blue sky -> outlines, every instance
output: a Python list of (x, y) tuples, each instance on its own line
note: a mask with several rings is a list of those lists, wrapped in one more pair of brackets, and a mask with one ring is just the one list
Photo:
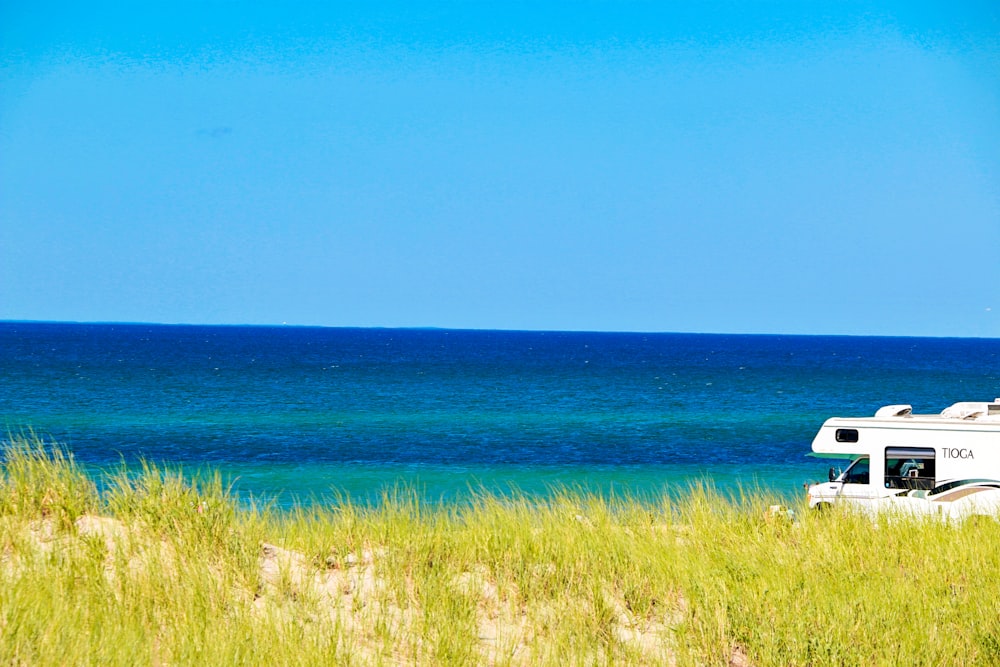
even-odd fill
[(993, 2), (387, 3), (33, 3), (0, 1), (0, 319), (652, 331), (870, 334), (1000, 337), (1000, 6)]

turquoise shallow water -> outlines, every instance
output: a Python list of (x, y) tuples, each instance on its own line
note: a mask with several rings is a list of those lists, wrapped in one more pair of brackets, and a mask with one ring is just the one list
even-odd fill
[(709, 484), (723, 493), (737, 494), (742, 490), (759, 490), (788, 497), (802, 492), (801, 482), (808, 478), (819, 481), (825, 474), (826, 466), (809, 464), (807, 469), (766, 464), (752, 468), (730, 464), (711, 467), (692, 465), (597, 466), (563, 465), (536, 466), (413, 464), (366, 465), (325, 463), (247, 464), (229, 463), (222, 466), (227, 479), (245, 495), (251, 491), (254, 498), (277, 501), (282, 506), (318, 502), (333, 503), (346, 496), (359, 503), (378, 503), (384, 494), (400, 488), (416, 490), (426, 501), (459, 501), (477, 493), (547, 495), (558, 489), (576, 489), (605, 496), (628, 496), (650, 500), (672, 491), (681, 491), (693, 484)]
[(238, 494), (290, 503), (342, 497), (370, 501), (399, 483), (411, 484), (430, 500), (460, 498), (473, 489), (543, 493), (560, 486), (644, 496), (706, 478), (723, 490), (756, 485), (781, 494), (800, 493), (802, 482), (824, 476), (826, 464), (806, 457), (813, 434), (826, 417), (873, 413), (882, 404), (911, 403), (916, 411), (935, 412), (957, 400), (989, 400), (1000, 394), (1000, 341), (993, 339), (949, 339), (303, 328), (56, 324), (0, 322), (0, 418), (9, 430), (31, 428), (68, 446), (83, 464), (98, 471), (147, 459), (192, 470), (219, 468)]

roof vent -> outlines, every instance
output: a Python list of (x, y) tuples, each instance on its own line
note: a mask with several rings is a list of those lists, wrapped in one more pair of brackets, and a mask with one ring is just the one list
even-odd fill
[(912, 412), (912, 405), (888, 405), (877, 410), (874, 417), (904, 417), (909, 416)]
[(947, 408), (941, 412), (941, 416), (947, 418), (970, 420), (976, 419), (984, 414), (988, 413), (988, 404), (983, 402), (958, 402)]

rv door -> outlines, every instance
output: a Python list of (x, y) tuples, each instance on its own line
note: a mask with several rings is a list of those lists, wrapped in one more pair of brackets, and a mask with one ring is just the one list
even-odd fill
[(842, 499), (852, 501), (871, 500), (874, 496), (870, 483), (870, 460), (868, 456), (857, 458), (840, 477), (841, 484), (840, 495)]

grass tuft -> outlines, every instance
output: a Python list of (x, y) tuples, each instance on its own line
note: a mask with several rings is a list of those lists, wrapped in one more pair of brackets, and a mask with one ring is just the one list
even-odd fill
[(0, 514), (33, 519), (50, 518), (63, 528), (69, 528), (77, 518), (97, 506), (97, 494), (95, 485), (76, 465), (71, 454), (54, 442), (48, 442), (32, 432), (9, 435), (3, 443), (3, 467), (0, 476)]

